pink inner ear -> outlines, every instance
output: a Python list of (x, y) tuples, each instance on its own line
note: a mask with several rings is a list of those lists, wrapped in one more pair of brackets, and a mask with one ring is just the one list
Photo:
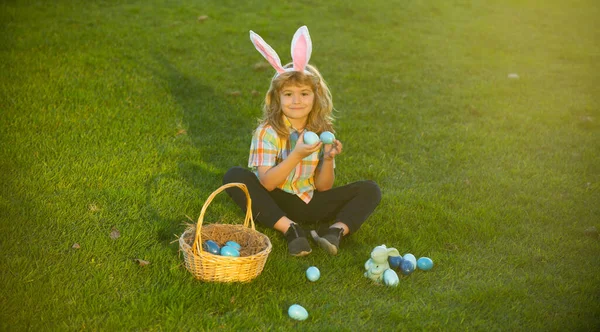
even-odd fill
[(295, 44), (293, 52), (293, 61), (294, 69), (298, 71), (303, 71), (307, 63), (307, 43), (305, 35), (300, 35)]
[(264, 46), (259, 43), (255, 43), (255, 47), (258, 49), (277, 72), (280, 73), (284, 72), (284, 71), (280, 64), (270, 53)]

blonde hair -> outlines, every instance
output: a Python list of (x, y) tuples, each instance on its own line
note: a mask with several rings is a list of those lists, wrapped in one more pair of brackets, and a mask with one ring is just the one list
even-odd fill
[[(307, 122), (305, 129), (318, 133), (325, 131), (329, 131), (334, 132), (333, 125), (334, 118), (332, 97), (328, 87), (317, 68), (307, 63), (305, 70), (311, 74), (295, 71), (288, 71), (274, 76), (269, 89), (265, 97), (263, 108), (263, 116), (261, 122), (272, 126), (279, 136), (283, 138), (289, 136), (289, 131), (284, 122), (280, 98), (280, 93), (284, 87), (292, 85), (298, 86), (303, 85), (310, 86), (315, 96), (313, 107), (308, 116)], [(292, 62), (283, 67), (286, 68), (291, 68)]]

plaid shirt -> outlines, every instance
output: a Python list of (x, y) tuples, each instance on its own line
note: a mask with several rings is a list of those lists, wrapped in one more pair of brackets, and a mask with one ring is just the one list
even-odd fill
[[(284, 121), (290, 132), (289, 137), (284, 138), (280, 138), (276, 132), (270, 125), (262, 124), (256, 129), (252, 138), (248, 165), (258, 177), (258, 166), (275, 166), (287, 158), (295, 146), (299, 136), (299, 132), (292, 127), (288, 119), (284, 117)], [(308, 204), (313, 196), (313, 191), (315, 190), (314, 177), (316, 169), (322, 165), (323, 153), (322, 149), (304, 158), (295, 168), (278, 188), (289, 193), (295, 194)]]

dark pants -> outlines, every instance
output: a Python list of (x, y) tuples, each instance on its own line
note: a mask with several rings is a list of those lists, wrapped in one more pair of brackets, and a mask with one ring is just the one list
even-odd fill
[[(374, 210), (381, 200), (381, 192), (377, 184), (372, 181), (360, 181), (321, 192), (315, 191), (312, 200), (307, 204), (297, 196), (278, 189), (271, 191), (266, 190), (261, 184), (255, 174), (249, 170), (241, 167), (233, 167), (224, 175), (223, 184), (236, 182), (243, 183), (247, 186), (252, 202), (253, 220), (264, 226), (271, 228), (283, 215), (300, 224), (317, 224), (335, 222), (341, 222), (347, 225), (351, 233), (356, 231)], [(246, 209), (246, 196), (239, 188), (228, 188), (227, 192), (244, 213)]]

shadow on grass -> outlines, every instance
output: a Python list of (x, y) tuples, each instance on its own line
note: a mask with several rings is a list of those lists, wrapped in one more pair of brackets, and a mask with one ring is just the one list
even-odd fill
[[(179, 184), (197, 194), (197, 201), (193, 196), (191, 204), (199, 214), (204, 199), (221, 186), (223, 174), (231, 167), (236, 165), (232, 161), (245, 162), (253, 123), (239, 110), (244, 108), (236, 97), (216, 92), (214, 88), (204, 83), (200, 76), (184, 72), (162, 55), (154, 54), (159, 66), (151, 69), (155, 77), (167, 84), (168, 91), (182, 112), (182, 125), (186, 139), (190, 140), (192, 149), (177, 150), (177, 170), (169, 173), (156, 174), (146, 183), (148, 217), (158, 225), (158, 239), (167, 245), (174, 240), (173, 234), (181, 234), (184, 223), (192, 223), (196, 221), (184, 219), (171, 220), (162, 216), (155, 202), (161, 191), (170, 189), (160, 187), (170, 182)], [(220, 198), (215, 200), (215, 210), (236, 217), (242, 214), (229, 198)], [(189, 218), (198, 218), (194, 215)]]
[(232, 166), (231, 160), (246, 162), (252, 130), (255, 124), (247, 113), (248, 106), (246, 99), (234, 93), (219, 92), (213, 87), (204, 82), (202, 77), (183, 72), (162, 56), (156, 56), (162, 67), (160, 77), (167, 82), (171, 94), (183, 113), (183, 124), (186, 128), (187, 134), (201, 159), (204, 164), (208, 164), (222, 175)]

